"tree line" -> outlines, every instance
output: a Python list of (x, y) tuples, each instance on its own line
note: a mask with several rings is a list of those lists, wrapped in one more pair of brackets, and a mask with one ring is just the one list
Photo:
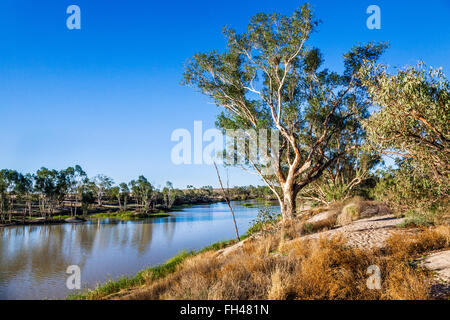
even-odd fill
[[(157, 188), (143, 175), (126, 183), (115, 184), (112, 178), (102, 174), (89, 178), (80, 165), (60, 170), (42, 168), (32, 174), (28, 173), (24, 174), (15, 170), (5, 169), (0, 170), (0, 219), (3, 224), (7, 221), (12, 222), (14, 216), (19, 216), (22, 221), (38, 216), (48, 220), (57, 214), (66, 214), (72, 217), (79, 215), (87, 216), (89, 209), (104, 210), (118, 210), (123, 211), (131, 209), (140, 212), (148, 213), (157, 210), (171, 210), (174, 205), (190, 204), (223, 200), (221, 194), (210, 186), (196, 188), (190, 185), (184, 190), (174, 188), (172, 183), (168, 181), (163, 188)], [(270, 199), (271, 193), (266, 186), (246, 186), (228, 188), (229, 199), (240, 200), (259, 198)]]

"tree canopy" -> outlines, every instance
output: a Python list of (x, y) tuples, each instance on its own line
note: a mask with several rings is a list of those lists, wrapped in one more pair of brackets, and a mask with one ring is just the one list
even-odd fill
[(321, 177), (325, 170), (334, 164), (340, 158), (355, 151), (362, 144), (364, 133), (360, 120), (368, 117), (367, 108), (369, 104), (365, 90), (356, 76), (364, 61), (376, 62), (387, 46), (383, 43), (356, 46), (344, 55), (345, 70), (341, 75), (323, 67), (323, 57), (319, 49), (307, 45), (308, 41), (318, 24), (309, 6), (305, 4), (290, 16), (259, 13), (252, 18), (246, 32), (238, 34), (235, 30), (225, 27), (224, 32), (227, 42), (227, 50), (222, 53), (215, 51), (197, 54), (187, 62), (184, 77), (184, 83), (195, 88), (212, 99), (217, 106), (224, 108), (217, 120), (218, 127), (224, 129), (258, 129), (277, 130), (281, 141), (279, 150), (269, 149), (271, 164), (275, 169), (272, 175), (263, 174), (264, 162), (250, 161), (246, 164), (257, 172), (279, 200), (284, 218), (290, 218), (295, 214), (296, 196), (300, 190)]

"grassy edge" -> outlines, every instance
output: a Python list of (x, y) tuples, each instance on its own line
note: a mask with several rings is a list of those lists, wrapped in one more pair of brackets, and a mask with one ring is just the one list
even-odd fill
[[(87, 300), (100, 299), (117, 293), (123, 290), (128, 290), (145, 284), (148, 279), (152, 281), (163, 278), (176, 271), (178, 265), (179, 265), (188, 258), (209, 251), (217, 251), (227, 247), (236, 243), (237, 239), (232, 239), (230, 240), (224, 240), (213, 243), (197, 251), (182, 251), (177, 254), (164, 263), (156, 266), (146, 268), (140, 271), (135, 276), (123, 276), (115, 280), (110, 279), (96, 288), (82, 292), (69, 294), (66, 299), (69, 300)], [(241, 241), (247, 238), (247, 234), (240, 236)]]
[(150, 218), (157, 218), (166, 217), (170, 216), (170, 214), (166, 212), (162, 211), (148, 214), (140, 213), (135, 214), (134, 212), (130, 211), (120, 211), (122, 212), (108, 213), (101, 213), (93, 214), (89, 216), (89, 219), (102, 219), (109, 218), (121, 220), (125, 221), (130, 220), (142, 220)]

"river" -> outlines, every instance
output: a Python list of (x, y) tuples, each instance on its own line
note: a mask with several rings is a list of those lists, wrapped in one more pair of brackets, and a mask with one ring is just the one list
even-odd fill
[[(0, 228), (0, 299), (64, 299), (71, 291), (66, 287), (68, 265), (78, 265), (81, 271), (81, 283), (83, 288), (92, 288), (110, 278), (115, 279), (123, 275), (133, 275), (144, 268), (162, 263), (183, 250), (197, 250), (220, 240), (227, 240), (235, 237), (234, 227), (229, 209), (224, 202), (204, 205), (198, 205), (176, 212), (172, 212), (170, 217), (148, 219), (143, 221), (120, 221), (107, 219), (76, 224), (32, 225)], [(245, 233), (258, 211), (265, 204), (254, 202), (252, 207), (245, 207), (242, 202), (232, 202), (240, 234)]]

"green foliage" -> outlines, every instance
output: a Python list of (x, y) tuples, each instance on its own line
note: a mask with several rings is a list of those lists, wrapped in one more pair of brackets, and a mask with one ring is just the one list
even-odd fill
[(368, 134), (368, 142), (369, 146), (385, 154), (397, 156), (397, 169), (391, 169), (384, 174), (376, 188), (375, 193), (378, 198), (385, 199), (404, 209), (424, 207), (428, 210), (433, 210), (440, 206), (446, 207), (444, 203), (450, 196), (450, 84), (441, 69), (432, 69), (426, 70), (424, 65), (420, 64), (416, 67), (409, 67), (399, 71), (394, 75), (388, 75), (386, 66), (376, 66), (369, 64), (360, 70), (359, 77), (371, 96), (374, 103), (380, 107), (364, 124)]
[(300, 194), (301, 198), (317, 202), (328, 205), (333, 202), (345, 200), (356, 196), (360, 196), (366, 198), (370, 198), (371, 191), (377, 181), (372, 171), (381, 161), (380, 156), (373, 152), (369, 153), (359, 150), (349, 153), (338, 160), (325, 171), (322, 177), (305, 188)]
[(159, 218), (171, 216), (167, 213), (163, 212), (150, 213), (146, 213), (130, 211), (118, 211), (120, 212), (108, 213), (100, 213), (91, 215), (90, 217), (95, 219), (96, 218), (110, 218), (122, 220), (136, 220), (152, 218)]
[(406, 213), (404, 222), (399, 226), (404, 227), (424, 227), (431, 226), (435, 224), (436, 218), (431, 212), (421, 212), (418, 210), (410, 210)]
[[(229, 129), (261, 129), (274, 130), (281, 139), (280, 152), (272, 153), (271, 164), (276, 168), (273, 174), (262, 174), (268, 165), (267, 161), (248, 161), (247, 165), (261, 175), (280, 201), (283, 217), (289, 218), (295, 214), (295, 199), (298, 192), (321, 177), (323, 173), (339, 159), (361, 146), (363, 134), (360, 120), (368, 117), (366, 95), (355, 76), (364, 61), (376, 61), (387, 47), (385, 43), (356, 46), (344, 55), (345, 72), (340, 75), (322, 67), (323, 59), (319, 49), (307, 45), (310, 36), (318, 24), (309, 6), (306, 4), (289, 16), (259, 13), (251, 19), (246, 32), (238, 34), (233, 29), (223, 28), (227, 43), (227, 52), (198, 53), (187, 63), (184, 75), (184, 84), (195, 87), (211, 98), (216, 105), (225, 108), (217, 120), (217, 126), (225, 131)], [(239, 135), (238, 140), (245, 145), (251, 144), (251, 135)], [(239, 154), (248, 160), (248, 149)]]
[(259, 210), (258, 211), (257, 217), (252, 221), (251, 226), (248, 230), (247, 233), (248, 236), (256, 233), (262, 230), (268, 225), (275, 223), (279, 218), (279, 216), (275, 211), (268, 207), (266, 207)]
[(136, 198), (138, 202), (142, 204), (145, 212), (148, 212), (150, 208), (151, 202), (152, 197), (154, 189), (153, 185), (143, 176), (139, 176), (137, 181), (133, 180), (130, 182), (131, 190), (133, 194)]
[(428, 211), (445, 210), (445, 201), (448, 201), (448, 186), (443, 186), (435, 180), (417, 170), (409, 159), (403, 160), (397, 159), (397, 168), (390, 168), (387, 170), (379, 172), (380, 177), (373, 191), (373, 195), (376, 200), (384, 201), (390, 204), (396, 211), (400, 213), (417, 208), (422, 208), (423, 211)]

